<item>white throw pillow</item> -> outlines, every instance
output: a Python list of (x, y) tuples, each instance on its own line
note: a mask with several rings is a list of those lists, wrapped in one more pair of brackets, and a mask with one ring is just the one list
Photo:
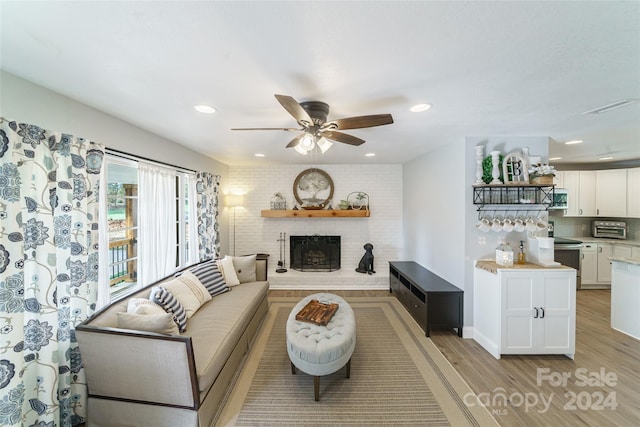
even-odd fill
[(159, 305), (148, 299), (144, 298), (130, 298), (128, 302), (127, 313), (134, 314), (148, 315), (159, 314), (166, 314), (165, 310)]
[(234, 268), (238, 279), (240, 283), (256, 282), (256, 255), (242, 256), (236, 256), (232, 257)]
[(200, 282), (194, 274), (187, 270), (183, 274), (167, 283), (161, 285), (166, 289), (181, 303), (185, 310), (188, 319), (205, 303), (211, 300), (211, 296), (207, 289)]
[(121, 312), (117, 313), (117, 324), (118, 328), (158, 333), (171, 335), (172, 334), (179, 334), (178, 326), (173, 319), (173, 315), (162, 310), (162, 314), (152, 314), (146, 315)]
[(227, 255), (222, 259), (218, 261), (218, 266), (224, 277), (226, 285), (231, 287), (232, 286), (236, 286), (240, 284), (240, 282), (236, 274), (235, 268), (233, 262), (233, 258)]

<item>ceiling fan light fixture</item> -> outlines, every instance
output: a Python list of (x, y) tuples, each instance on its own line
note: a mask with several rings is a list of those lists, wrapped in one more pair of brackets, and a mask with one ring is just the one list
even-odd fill
[(322, 153), (325, 153), (328, 149), (332, 147), (333, 143), (323, 137), (320, 137), (316, 143), (317, 145), (320, 149)]
[(303, 155), (307, 155), (307, 150), (305, 150), (302, 146), (301, 148), (301, 144), (299, 144), (294, 147), (294, 148), (298, 153)]
[(310, 151), (314, 148), (315, 140), (314, 136), (308, 133), (301, 138), (299, 143), (296, 147), (300, 147), (306, 151)]

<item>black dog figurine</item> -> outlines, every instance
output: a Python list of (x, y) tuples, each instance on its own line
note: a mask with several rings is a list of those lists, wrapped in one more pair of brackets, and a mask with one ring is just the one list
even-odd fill
[(373, 246), (371, 243), (367, 243), (364, 245), (365, 253), (361, 259), (358, 266), (355, 271), (361, 273), (366, 273), (370, 275), (373, 273), (376, 273), (374, 269), (374, 256), (372, 252)]

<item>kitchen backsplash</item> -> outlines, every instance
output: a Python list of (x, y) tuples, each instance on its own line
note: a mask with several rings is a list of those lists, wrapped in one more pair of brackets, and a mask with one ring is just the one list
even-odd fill
[(613, 221), (623, 221), (627, 223), (627, 238), (633, 240), (640, 240), (640, 218), (588, 218), (564, 217), (552, 215), (549, 220), (554, 221), (554, 236), (561, 237), (578, 237), (582, 236), (586, 237), (592, 235), (591, 226), (593, 220), (603, 220), (610, 219)]

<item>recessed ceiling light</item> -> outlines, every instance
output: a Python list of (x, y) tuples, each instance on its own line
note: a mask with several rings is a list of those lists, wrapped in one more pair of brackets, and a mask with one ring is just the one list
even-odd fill
[(265, 154), (261, 153), (255, 153), (254, 155), (255, 157), (259, 157), (261, 158), (265, 157)]
[(368, 157), (374, 157), (375, 155), (375, 153), (366, 153), (365, 156)]
[(207, 105), (197, 105), (194, 107), (196, 111), (207, 114), (212, 114), (216, 112), (215, 108), (212, 107)]
[(638, 102), (638, 99), (623, 99), (610, 104), (605, 105), (582, 113), (583, 114), (599, 114), (603, 113), (625, 106)]
[(605, 156), (607, 157), (600, 157), (599, 160), (611, 160), (614, 158), (610, 156)]
[(410, 108), (410, 111), (413, 112), (421, 112), (429, 110), (432, 106), (431, 104), (417, 104)]
[(553, 157), (549, 158), (549, 161), (561, 160), (563, 158), (561, 157)]
[(565, 142), (566, 145), (570, 145), (582, 143), (584, 141), (582, 140), (573, 140)]

